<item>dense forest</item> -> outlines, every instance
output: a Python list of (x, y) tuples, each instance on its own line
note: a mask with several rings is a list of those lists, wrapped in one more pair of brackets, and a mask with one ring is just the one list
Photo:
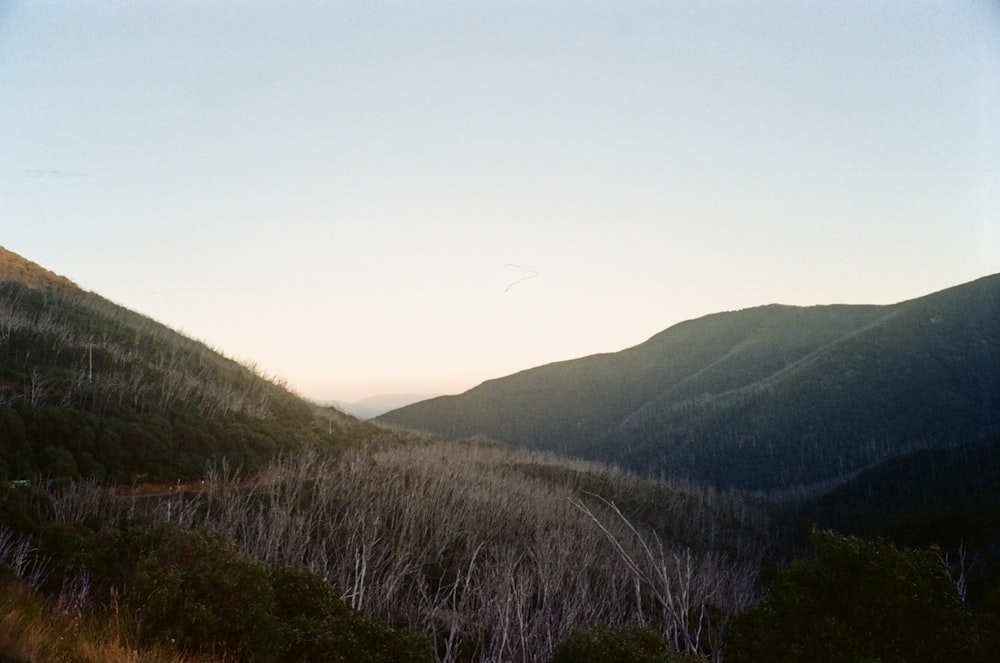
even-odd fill
[[(610, 464), (527, 450), (481, 436), (450, 439), (367, 423), (300, 399), (279, 381), (0, 249), (0, 659), (16, 661), (816, 661), (990, 661), (1000, 659), (1000, 509), (997, 434), (891, 447), (892, 458), (873, 451), (866, 468), (827, 491), (756, 491), (697, 481), (687, 472), (642, 474)], [(884, 341), (866, 335), (886, 324), (884, 311), (836, 307), (803, 311), (781, 307), (733, 317), (707, 346), (697, 324), (681, 346), (671, 330), (653, 339), (669, 346), (688, 377), (671, 388), (687, 398), (743, 369), (746, 385), (758, 385), (762, 376), (789, 373), (852, 353), (884, 351)], [(983, 364), (993, 356), (957, 340), (951, 354), (934, 354), (938, 372), (910, 382), (907, 392), (946, 380), (955, 395), (954, 417), (968, 404), (967, 355)], [(544, 370), (571, 371), (580, 386), (613, 400), (629, 390), (604, 391), (606, 372), (573, 363)], [(926, 305), (952, 316), (960, 307), (954, 297)], [(964, 306), (975, 308), (991, 282), (981, 282)], [(764, 341), (780, 331), (788, 346), (780, 352)], [(983, 408), (993, 396), (990, 379), (981, 376)], [(969, 326), (961, 338), (983, 338), (991, 330)], [(771, 389), (752, 393), (783, 395), (777, 379)], [(810, 403), (806, 393), (784, 407)], [(633, 370), (655, 371), (640, 360)]]

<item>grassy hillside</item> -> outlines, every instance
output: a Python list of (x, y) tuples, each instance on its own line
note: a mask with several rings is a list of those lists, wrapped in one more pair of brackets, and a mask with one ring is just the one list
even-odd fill
[(428, 400), (378, 417), (379, 421), (452, 437), (481, 434), (514, 444), (614, 462), (642, 472), (680, 476), (721, 484), (773, 491), (838, 480), (866, 466), (912, 449), (982, 434), (1000, 425), (995, 415), (1000, 406), (1000, 275), (892, 306), (765, 307), (708, 316), (676, 325), (632, 349), (544, 366), (488, 382), (461, 395)]
[(356, 434), (364, 425), (330, 408), (321, 411), (289, 391), (282, 383), (147, 318), (73, 286), (71, 282), (6, 251), (0, 255), (0, 475), (25, 478), (38, 474), (55, 477), (97, 476), (122, 481), (139, 477), (174, 478), (200, 475), (209, 459), (223, 456), (250, 469), (279, 452), (319, 444), (332, 444)]
[(74, 283), (65, 277), (57, 274), (27, 259), (0, 246), (0, 281), (16, 281), (33, 288), (46, 288), (64, 291), (81, 292), (80, 288)]

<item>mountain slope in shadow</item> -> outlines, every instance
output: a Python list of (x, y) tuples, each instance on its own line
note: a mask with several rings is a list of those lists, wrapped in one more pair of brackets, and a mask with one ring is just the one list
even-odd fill
[(463, 394), (430, 399), (380, 416), (380, 422), (433, 432), (451, 438), (483, 435), (521, 446), (613, 462), (641, 472), (694, 478), (720, 485), (765, 490), (789, 490), (841, 480), (864, 467), (912, 449), (980, 435), (1000, 426), (1000, 274), (913, 300), (886, 306), (768, 306), (711, 315), (680, 323), (627, 350), (546, 365), (487, 382)]

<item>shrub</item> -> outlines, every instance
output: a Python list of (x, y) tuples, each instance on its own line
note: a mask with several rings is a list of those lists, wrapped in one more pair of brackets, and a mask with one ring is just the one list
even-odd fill
[(728, 638), (726, 663), (759, 661), (792, 662), (818, 661), (842, 662), (870, 661), (919, 663), (947, 660), (979, 660), (978, 634), (936, 551), (899, 549), (887, 542), (842, 536), (826, 530), (812, 533), (816, 558), (794, 562), (778, 572), (770, 597), (763, 604), (737, 617)]
[(267, 570), (263, 564), (237, 555), (216, 539), (200, 532), (169, 529), (156, 550), (137, 564), (133, 581), (132, 601), (139, 618), (140, 636), (144, 642), (168, 642), (187, 652), (220, 652), (235, 660), (265, 662), (276, 660), (280, 645), (278, 625), (274, 618), (274, 596)]
[(682, 663), (686, 661), (699, 659), (687, 657), (669, 648), (667, 644), (652, 628), (635, 626), (619, 627), (600, 626), (579, 629), (557, 645), (551, 659), (551, 663), (618, 663), (626, 661), (633, 663)]
[(280, 659), (305, 663), (336, 662), (341, 661), (355, 663), (398, 662), (403, 663), (433, 661), (433, 654), (429, 639), (417, 634), (391, 630), (366, 620), (336, 597), (330, 585), (317, 575), (303, 570), (280, 566), (272, 575), (276, 607), (275, 614), (283, 629), (283, 646)]
[(141, 640), (146, 643), (168, 643), (190, 653), (222, 654), (229, 660), (267, 663), (272, 661), (378, 663), (421, 663), (434, 660), (429, 640), (425, 636), (393, 630), (366, 620), (339, 600), (330, 586), (319, 576), (304, 570), (282, 566), (270, 572), (263, 563), (238, 555), (220, 541), (202, 532), (168, 529), (153, 551), (138, 563), (133, 574), (131, 601), (138, 615)]

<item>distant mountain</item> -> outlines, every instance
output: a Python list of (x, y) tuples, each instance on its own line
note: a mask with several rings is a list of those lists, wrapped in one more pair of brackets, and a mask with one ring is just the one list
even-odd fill
[(377, 421), (457, 438), (483, 435), (520, 446), (609, 461), (642, 472), (687, 477), (719, 485), (768, 490), (787, 490), (825, 483), (834, 484), (865, 467), (915, 448), (936, 446), (957, 439), (966, 439), (1000, 428), (1000, 274), (891, 306), (768, 306), (711, 315), (675, 325), (634, 348), (542, 366), (488, 382), (457, 396), (443, 396), (383, 414)]
[(404, 393), (402, 394), (382, 394), (370, 396), (355, 402), (337, 401), (330, 401), (325, 403), (361, 419), (370, 419), (395, 409), (436, 396), (436, 394), (420, 394)]
[(262, 375), (254, 366), (241, 364), (157, 322), (119, 306), (5, 249), (0, 250), (0, 478), (40, 475), (55, 478), (94, 476), (121, 481), (142, 477), (176, 478), (201, 475), (208, 460), (224, 458), (248, 471), (277, 454), (317, 444), (324, 445), (353, 434), (361, 422), (331, 408), (319, 409), (290, 391), (281, 382)]

